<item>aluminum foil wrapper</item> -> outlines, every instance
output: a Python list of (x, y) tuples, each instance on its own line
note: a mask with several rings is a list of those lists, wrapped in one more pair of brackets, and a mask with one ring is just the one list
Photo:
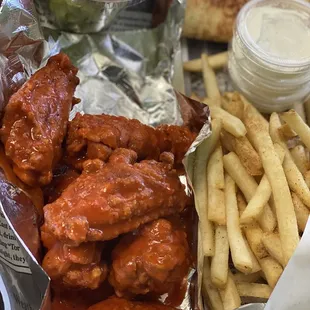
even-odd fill
[(117, 1), (105, 0), (35, 0), (36, 5), (41, 17), (40, 23), (46, 27), (54, 29), (59, 29), (79, 33), (89, 33), (98, 32), (108, 28), (115, 19), (118, 13), (125, 8), (131, 5), (135, 5), (145, 0), (115, 0)]
[[(71, 119), (77, 112), (94, 114), (105, 113), (135, 118), (146, 124), (154, 126), (164, 123), (173, 124), (185, 124), (196, 130), (200, 130), (199, 136), (188, 152), (184, 162), (189, 171), (193, 170), (191, 158), (196, 148), (211, 132), (208, 108), (175, 92), (170, 83), (172, 78), (174, 57), (179, 47), (179, 40), (184, 12), (185, 0), (153, 1), (151, 19), (142, 24), (149, 27), (141, 27), (141, 20), (128, 31), (119, 24), (113, 25), (113, 20), (109, 20), (109, 28), (99, 32), (88, 34), (77, 34), (61, 31), (43, 22), (45, 11), (39, 11), (40, 17), (36, 13), (32, 0), (5, 0), (1, 2), (0, 17), (0, 112), (4, 108), (11, 94), (15, 92), (33, 72), (43, 65), (50, 56), (61, 50), (67, 53), (80, 70), (79, 75), (82, 83), (77, 90), (76, 96), (82, 99), (81, 103), (75, 106), (71, 114)], [(50, 280), (40, 265), (41, 253), (38, 230), (40, 219), (27, 195), (20, 189), (10, 183), (4, 170), (0, 175), (0, 288), (1, 294), (0, 309), (11, 310), (29, 309), (34, 310), (47, 310), (51, 308), (50, 289)], [(198, 281), (200, 274), (193, 268), (188, 276), (188, 289), (180, 310), (201, 309)], [(197, 257), (197, 237), (194, 232), (193, 248)], [(191, 188), (187, 181), (187, 176), (183, 176), (183, 181), (189, 192)], [(121, 14), (118, 7), (116, 13)], [(117, 16), (111, 11), (111, 16)], [(196, 222), (193, 226), (197, 228)], [(42, 29), (45, 35), (45, 42)]]

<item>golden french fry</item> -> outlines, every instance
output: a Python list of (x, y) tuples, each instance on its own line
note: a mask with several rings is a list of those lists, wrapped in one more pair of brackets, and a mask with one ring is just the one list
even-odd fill
[(303, 176), (292, 159), (290, 154), (288, 152), (284, 160), (283, 166), (288, 183), (291, 190), (295, 192), (300, 198), (307, 207), (310, 208), (310, 190)]
[(269, 233), (271, 234), (266, 234), (264, 235), (262, 240), (263, 242), (263, 244), (271, 257), (273, 258), (283, 266), (285, 266), (285, 262), (283, 259), (283, 255), (281, 243), (279, 235), (274, 233)]
[(283, 164), (285, 158), (286, 152), (286, 151), (280, 144), (276, 143), (274, 143), (274, 147), (276, 152), (277, 153), (281, 163)]
[[(255, 195), (258, 185), (254, 178), (248, 174), (237, 155), (232, 152), (223, 157), (224, 167), (225, 169), (235, 182), (244, 195), (247, 201), (250, 202), (251, 198)], [(267, 232), (271, 232), (275, 229), (276, 225), (276, 219), (269, 205), (270, 204), (266, 204), (264, 211), (259, 219), (259, 223), (263, 230)]]
[(251, 274), (245, 274), (241, 272), (238, 272), (234, 274), (233, 277), (236, 284), (241, 282), (242, 283), (254, 283), (261, 279), (261, 274), (260, 272), (256, 272)]
[(310, 129), (308, 126), (296, 111), (292, 110), (289, 111), (282, 114), (281, 113), (281, 118), (289, 125), (291, 129), (295, 131), (307, 148), (310, 149)]
[(222, 125), (221, 120), (213, 120), (212, 123), (212, 132), (211, 136), (202, 143), (198, 148), (196, 152), (194, 173), (193, 182), (194, 189), (195, 193), (195, 203), (201, 223), (200, 227), (202, 236), (203, 244), (202, 242), (203, 248), (204, 256), (214, 256), (214, 228), (212, 223), (208, 219), (208, 206), (207, 183), (207, 163), (209, 158), (211, 154), (215, 148), (218, 142)]
[(259, 264), (258, 260), (254, 254), (248, 242), (244, 236), (244, 241), (247, 249), (250, 254), (252, 262), (252, 267), (253, 265), (252, 272), (253, 273), (260, 272), (261, 268)]
[(297, 221), (299, 232), (303, 233), (307, 224), (310, 213), (309, 210), (303, 203), (298, 196), (294, 193), (292, 193), (292, 197), (295, 209), (295, 210)]
[(218, 289), (214, 287), (211, 281), (211, 277), (210, 266), (209, 260), (205, 257), (203, 270), (202, 289), (202, 294), (204, 298), (204, 300), (208, 300), (213, 310), (223, 310), (223, 304)]
[(243, 228), (246, 236), (246, 238), (255, 256), (259, 259), (269, 256), (262, 242), (264, 234), (260, 227), (257, 225), (250, 225)]
[(295, 110), (302, 119), (305, 123), (306, 121), (306, 116), (304, 104), (298, 103), (300, 102), (295, 102), (293, 105), (292, 109)]
[(309, 166), (309, 158), (308, 153), (304, 147), (303, 145), (297, 145), (291, 150), (291, 154), (294, 161), (296, 165), (300, 171), (303, 175), (307, 172), (310, 167)]
[(209, 160), (208, 167), (208, 185), (210, 184), (214, 188), (220, 189), (224, 189), (225, 187), (224, 169), (223, 164), (223, 153), (222, 148), (221, 146), (217, 146), (210, 158)]
[[(227, 65), (228, 59), (228, 52), (217, 53), (219, 54), (210, 55), (208, 58), (210, 66), (213, 70), (217, 70), (221, 69)], [(185, 71), (194, 72), (202, 72), (202, 63), (201, 58), (198, 59), (194, 59), (183, 63), (183, 68)]]
[(268, 202), (270, 198), (272, 193), (270, 184), (266, 175), (264, 175), (254, 195), (247, 206), (240, 219), (240, 223), (243, 224), (250, 224), (255, 222), (260, 217), (264, 210), (265, 206)]
[(237, 202), (236, 191), (234, 182), (229, 175), (226, 175), (225, 182), (225, 202), (226, 206), (227, 226), (227, 230), (229, 243), (233, 262), (236, 269), (247, 274), (252, 272), (253, 265), (251, 257), (249, 252), (245, 244), (241, 229), (239, 225), (239, 215)]
[[(249, 224), (253, 223), (258, 220), (263, 212), (266, 205), (270, 199), (272, 193), (270, 184), (266, 175), (264, 175), (254, 195), (247, 206), (240, 219), (240, 224)], [(283, 162), (285, 156), (285, 152), (283, 148), (279, 144), (275, 144), (275, 149), (279, 157), (281, 162)]]
[(221, 141), (224, 147), (229, 151), (234, 151), (238, 156), (243, 165), (247, 171), (250, 175), (255, 176), (262, 175), (263, 173), (262, 163), (258, 154), (253, 147), (249, 141), (246, 136), (238, 138), (235, 137), (224, 130), (222, 130)]
[(235, 283), (233, 279), (233, 275), (229, 271), (227, 284), (225, 289), (221, 290), (219, 290), (223, 304), (224, 310), (230, 310), (239, 308), (241, 305), (241, 300)]
[(214, 119), (221, 119), (223, 123), (223, 128), (234, 136), (237, 137), (241, 137), (245, 136), (247, 132), (245, 127), (241, 120), (230, 114), (221, 108), (215, 105), (211, 104), (209, 106), (211, 114), (211, 118)]
[(272, 139), (275, 143), (279, 143), (286, 151), (286, 155), (283, 164), (283, 168), (286, 176), (287, 182), (291, 190), (295, 192), (306, 205), (310, 209), (310, 192), (309, 188), (306, 183), (302, 174), (295, 163), (289, 151), (285, 141), (279, 130), (281, 123), (279, 117), (276, 113), (272, 113), (270, 120), (270, 135)]
[(218, 86), (215, 73), (211, 67), (209, 63), (209, 58), (207, 54), (203, 53), (201, 56), (202, 66), (203, 77), (205, 89), (208, 97), (214, 101), (214, 102), (217, 106), (221, 106), (221, 95)]
[(309, 189), (310, 187), (310, 170), (308, 170), (304, 175), (305, 181)]
[(293, 131), (288, 125), (289, 124), (283, 124), (279, 129), (281, 133), (286, 139), (290, 139), (295, 137), (297, 136), (296, 132)]
[(246, 201), (243, 195), (239, 192), (237, 192), (237, 201), (239, 213), (239, 217), (241, 216), (245, 209), (246, 209), (247, 205)]
[(222, 98), (222, 105), (223, 109), (232, 115), (240, 119), (241, 120), (243, 119), (244, 107), (244, 105), (240, 94), (236, 92), (232, 93), (225, 93), (223, 97)]
[(251, 297), (267, 299), (269, 298), (272, 292), (272, 290), (269, 285), (264, 284), (252, 283), (237, 283), (236, 285), (240, 296), (243, 297)]
[(202, 100), (196, 95), (198, 94), (192, 93), (190, 97), (192, 99), (199, 102)]
[(261, 114), (251, 105), (247, 105), (245, 109), (245, 115), (244, 120), (250, 139), (259, 153), (262, 160), (264, 169), (272, 188), (278, 221), (278, 225), (283, 252), (284, 261), (288, 262), (290, 258), (293, 254), (299, 242), (298, 227), (293, 204), (289, 188), (281, 162), (277, 154), (270, 136), (269, 131), (268, 124)]
[(215, 150), (211, 156), (208, 164), (207, 173), (208, 195), (208, 219), (213, 222), (217, 223), (219, 225), (226, 225), (226, 219), (225, 198), (223, 189), (225, 185), (224, 177), (223, 160), (223, 156), (222, 149), (219, 145)]
[(215, 254), (211, 261), (211, 280), (214, 286), (218, 288), (224, 288), (227, 282), (228, 272), (229, 247), (227, 231), (226, 226), (217, 226), (215, 230)]
[(213, 222), (219, 225), (226, 225), (226, 217), (225, 202), (225, 198), (224, 191), (222, 190), (217, 189), (208, 185), (208, 217), (209, 221)]
[(283, 272), (283, 268), (282, 267), (276, 260), (269, 256), (260, 260), (260, 264), (266, 278), (267, 282), (272, 289), (275, 287), (279, 279)]

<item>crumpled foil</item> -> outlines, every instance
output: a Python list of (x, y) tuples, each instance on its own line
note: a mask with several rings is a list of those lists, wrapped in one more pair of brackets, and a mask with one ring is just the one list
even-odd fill
[[(152, 28), (129, 31), (114, 31), (110, 20), (108, 30), (90, 34), (77, 34), (60, 31), (42, 24), (47, 43), (44, 39), (32, 0), (4, 0), (0, 7), (0, 112), (4, 108), (11, 94), (15, 92), (35, 70), (44, 65), (48, 57), (62, 50), (68, 54), (75, 65), (79, 67), (81, 83), (77, 90), (76, 96), (82, 99), (81, 103), (75, 106), (70, 116), (72, 118), (76, 112), (95, 114), (104, 113), (119, 115), (137, 119), (144, 123), (154, 126), (164, 123), (189, 125), (193, 128), (202, 130), (187, 155), (186, 161), (202, 140), (208, 137), (211, 131), (208, 108), (175, 92), (170, 83), (173, 75), (173, 58), (178, 49), (185, 4), (185, 0), (155, 1), (152, 23)], [(51, 281), (40, 266), (40, 244), (38, 240), (39, 219), (34, 208), (25, 194), (7, 181), (5, 173), (0, 173), (0, 289), (4, 305), (0, 305), (0, 309), (11, 310), (29, 309), (36, 310), (48, 310), (51, 306), (49, 285)], [(188, 291), (180, 309), (201, 309), (197, 283), (198, 276), (196, 270), (192, 270), (188, 277)], [(118, 14), (120, 7), (115, 7)], [(114, 16), (113, 12), (105, 11)], [(184, 175), (184, 183), (187, 183)]]

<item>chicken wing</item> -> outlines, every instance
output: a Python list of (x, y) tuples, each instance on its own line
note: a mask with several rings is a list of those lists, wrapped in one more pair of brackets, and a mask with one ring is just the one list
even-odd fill
[(72, 247), (56, 242), (52, 248), (48, 252), (44, 258), (42, 266), (52, 280), (62, 284), (66, 287), (79, 288), (86, 288), (95, 289), (99, 287), (102, 282), (106, 279), (108, 269), (105, 263), (101, 262), (101, 254), (103, 246), (101, 243), (84, 243), (77, 247)]
[(6, 154), (12, 161), (15, 174), (25, 183), (31, 186), (48, 184), (52, 178), (52, 170), (54, 166), (60, 158), (61, 154), (61, 145), (65, 136), (66, 132), (69, 113), (74, 99), (73, 95), (79, 80), (76, 76), (78, 70), (71, 63), (68, 57), (64, 54), (59, 54), (50, 58), (46, 66), (35, 73), (10, 99), (8, 104), (5, 109), (2, 128), (0, 132), (1, 139), (4, 144)]
[(144, 226), (135, 234), (124, 236), (114, 250), (112, 254), (112, 267), (109, 279), (110, 284), (114, 287), (117, 296), (122, 297), (131, 297), (134, 295), (146, 294), (150, 292), (161, 294), (172, 292), (177, 286), (180, 291), (183, 281), (188, 271), (190, 260), (189, 249), (185, 232), (180, 230), (175, 230), (170, 222), (164, 219), (160, 219)]
[(79, 173), (75, 170), (65, 165), (59, 165), (54, 169), (53, 174), (53, 178), (50, 184), (49, 184), (43, 188), (44, 198), (46, 202), (47, 203), (51, 203), (53, 202), (60, 197), (62, 192), (74, 181), (79, 177), (80, 173)]
[(149, 159), (158, 160), (161, 152), (172, 152), (175, 157), (175, 164), (181, 164), (185, 154), (197, 135), (192, 132), (186, 127), (164, 125), (154, 129), (141, 123), (137, 120), (131, 120), (124, 117), (107, 115), (85, 115), (77, 114), (73, 121), (69, 125), (67, 144), (68, 161), (74, 164), (77, 168), (81, 168), (84, 161), (88, 159), (99, 159), (106, 161), (115, 149), (120, 148), (127, 148), (136, 152), (138, 156), (138, 160)]
[(159, 304), (152, 303), (146, 302), (137, 302), (129, 301), (125, 299), (115, 297), (111, 297), (111, 298), (90, 307), (88, 310), (138, 310), (172, 310), (176, 309), (172, 307)]
[[(117, 149), (106, 164), (99, 160), (88, 161), (84, 163), (84, 170), (81, 176), (69, 186), (55, 202), (44, 207), (44, 214), (45, 222), (42, 229), (46, 235), (53, 236), (64, 243), (75, 246), (88, 241), (102, 241), (114, 239), (121, 234), (129, 232), (150, 221), (182, 211), (188, 202), (184, 187), (175, 170), (171, 169), (171, 163), (159, 162), (152, 160), (134, 163), (138, 156), (134, 151), (126, 149)], [(43, 242), (50, 242), (42, 235)]]

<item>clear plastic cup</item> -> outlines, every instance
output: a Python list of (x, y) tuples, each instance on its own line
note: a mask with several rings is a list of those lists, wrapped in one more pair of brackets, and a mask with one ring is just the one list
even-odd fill
[(45, 11), (47, 12), (49, 20), (59, 29), (71, 32), (80, 33), (89, 33), (98, 32), (109, 25), (110, 23), (120, 11), (126, 7), (143, 2), (145, 0), (42, 0), (41, 4)]

